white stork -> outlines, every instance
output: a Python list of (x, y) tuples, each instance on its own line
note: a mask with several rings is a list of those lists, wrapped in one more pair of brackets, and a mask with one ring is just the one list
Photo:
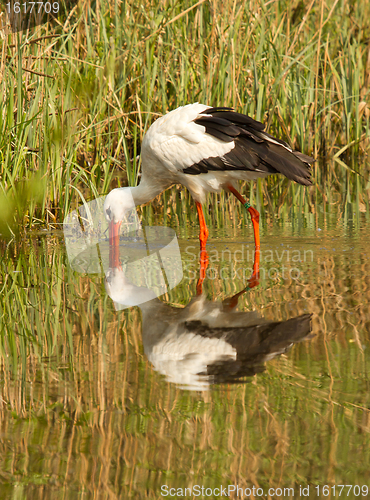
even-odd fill
[[(224, 189), (233, 193), (249, 211), (253, 224), (256, 249), (260, 247), (259, 230), (259, 214), (242, 196), (236, 189), (236, 180), (251, 180), (273, 174), (279, 173), (303, 185), (311, 186), (310, 164), (314, 162), (313, 158), (291, 149), (287, 143), (270, 135), (264, 131), (264, 125), (246, 115), (238, 113), (227, 107), (211, 107), (198, 103), (194, 103), (175, 109), (154, 122), (144, 137), (141, 150), (142, 166), (141, 182), (137, 187), (131, 188), (118, 188), (111, 191), (106, 198), (104, 206), (105, 215), (110, 224), (110, 242), (117, 241), (121, 223), (134, 198), (135, 206), (148, 203), (165, 190), (175, 184), (181, 184), (188, 188), (196, 203), (200, 225), (200, 242), (201, 250), (205, 250), (208, 232), (202, 209), (208, 192), (219, 192)], [(129, 189), (131, 194), (126, 196)]]

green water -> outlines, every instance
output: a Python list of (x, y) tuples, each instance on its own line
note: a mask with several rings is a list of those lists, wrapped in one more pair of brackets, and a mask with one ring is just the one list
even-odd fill
[[(253, 240), (250, 224), (212, 225), (208, 247), (210, 260), (201, 298), (195, 296), (200, 264), (194, 256), (198, 247), (196, 222), (183, 227), (170, 218), (165, 222), (177, 231), (184, 269), (183, 281), (162, 297), (154, 309), (133, 307), (117, 311), (106, 290), (103, 274), (84, 275), (72, 270), (66, 254), (62, 233), (32, 233), (21, 242), (2, 247), (0, 286), (1, 329), (0, 346), (0, 499), (48, 499), (183, 498), (223, 498), (221, 486), (236, 485), (254, 498), (283, 498), (268, 492), (269, 488), (287, 488), (284, 498), (322, 498), (339, 496), (339, 485), (356, 485), (364, 489), (343, 490), (341, 496), (348, 498), (364, 497), (369, 483), (370, 444), (369, 343), (370, 226), (365, 212), (352, 219), (350, 207), (345, 211), (325, 214), (264, 219), (261, 234), (261, 284), (239, 296), (238, 309), (247, 323), (257, 317), (283, 325), (289, 320), (311, 314), (311, 328), (276, 351), (274, 335), (264, 339), (268, 346), (261, 357), (253, 361), (244, 353), (239, 364), (217, 362), (210, 376), (200, 376), (202, 388), (186, 387), (186, 371), (174, 376), (167, 361), (149, 360), (155, 350), (147, 345), (158, 342), (169, 323), (184, 320), (192, 308), (220, 313), (222, 301), (244, 289), (253, 263)], [(239, 344), (251, 342), (251, 329), (238, 337)], [(289, 335), (282, 325), (279, 335)], [(230, 490), (230, 498), (239, 498)]]

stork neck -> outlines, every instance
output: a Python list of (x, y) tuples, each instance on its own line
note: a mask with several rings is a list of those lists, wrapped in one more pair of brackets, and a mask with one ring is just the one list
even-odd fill
[(170, 186), (162, 183), (153, 178), (149, 179), (143, 175), (139, 185), (131, 188), (131, 193), (133, 197), (136, 206), (145, 204), (149, 202)]

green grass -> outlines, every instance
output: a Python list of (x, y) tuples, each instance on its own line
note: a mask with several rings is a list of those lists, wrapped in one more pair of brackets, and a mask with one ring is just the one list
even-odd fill
[[(81, 1), (66, 22), (0, 38), (0, 381), (0, 498), (68, 498), (159, 497), (161, 484), (177, 487), (198, 483), (214, 487), (225, 484), (295, 487), (300, 484), (365, 484), (369, 471), (369, 388), (367, 383), (369, 304), (367, 241), (369, 222), (369, 70), (370, 4), (366, 2), (254, 2), (218, 1), (96, 2)], [(223, 386), (202, 395), (182, 391), (154, 370), (143, 352), (139, 309), (116, 312), (99, 276), (80, 276), (70, 268), (57, 232), (45, 238), (43, 229), (59, 228), (70, 208), (107, 192), (116, 185), (137, 184), (140, 165), (136, 160), (144, 133), (157, 117), (180, 105), (196, 101), (229, 106), (265, 122), (269, 130), (317, 159), (313, 171), (315, 185), (308, 190), (277, 176), (242, 187), (265, 219), (260, 231), (272, 237), (262, 251), (280, 244), (314, 249), (314, 261), (302, 264), (303, 279), (296, 283), (265, 279), (239, 302), (241, 310), (255, 310), (275, 321), (312, 311), (315, 338), (267, 364), (267, 371), (233, 390)], [(141, 210), (149, 224), (163, 223), (178, 226), (181, 245), (198, 245), (194, 206), (188, 192), (174, 188)], [(249, 220), (240, 204), (223, 193), (211, 198), (206, 217), (217, 245), (226, 234), (231, 246), (252, 239)], [(241, 280), (205, 280), (204, 288), (209, 300), (221, 300), (246, 286)], [(164, 299), (177, 306), (187, 304), (194, 295), (199, 265), (197, 260), (189, 264), (195, 277), (170, 292)], [(222, 261), (212, 264), (218, 269), (229, 265)], [(265, 267), (285, 264), (264, 262)]]
[(345, 203), (349, 201), (368, 208), (368, 169), (365, 160), (369, 152), (369, 92), (368, 41), (370, 34), (370, 5), (365, 2), (317, 2), (307, 5), (302, 2), (196, 2), (96, 2), (80, 1), (67, 21), (55, 27), (44, 25), (29, 32), (7, 33), (0, 43), (0, 207), (2, 214), (0, 232), (6, 238), (37, 225), (56, 227), (72, 207), (81, 202), (76, 186), (88, 200), (117, 185), (137, 183), (139, 165), (136, 160), (143, 134), (157, 117), (180, 105), (197, 101), (215, 105), (227, 105), (265, 122), (269, 131), (287, 140), (294, 147), (318, 158), (314, 168), (315, 187), (306, 190), (283, 179), (274, 177), (251, 184), (251, 198), (264, 214), (271, 214), (294, 201), (311, 213), (317, 203), (324, 203), (339, 192)]

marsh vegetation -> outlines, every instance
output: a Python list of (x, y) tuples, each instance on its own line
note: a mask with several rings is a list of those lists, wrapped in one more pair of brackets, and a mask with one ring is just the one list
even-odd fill
[[(229, 484), (299, 488), (307, 484), (367, 484), (370, 447), (369, 380), (369, 237), (370, 3), (341, 0), (295, 1), (101, 1), (81, 0), (58, 24), (40, 26), (28, 32), (0, 31), (0, 442), (0, 498), (159, 498), (161, 485), (183, 488), (199, 483), (213, 488)], [(233, 108), (265, 123), (268, 131), (317, 159), (313, 167), (314, 185), (307, 189), (275, 176), (243, 185), (243, 191), (262, 215), (262, 282), (239, 301), (240, 311), (255, 311), (272, 321), (282, 321), (304, 314), (312, 314), (312, 338), (265, 364), (264, 371), (233, 386), (222, 385), (201, 393), (181, 389), (155, 370), (144, 354), (141, 333), (141, 314), (137, 307), (118, 312), (106, 292), (102, 275), (79, 275), (68, 263), (61, 230), (64, 217), (79, 204), (105, 194), (113, 187), (138, 184), (140, 143), (151, 122), (169, 110), (196, 101)], [(237, 201), (224, 194), (210, 197), (206, 217), (210, 231), (209, 250), (215, 278), (207, 277), (204, 288), (208, 301), (219, 301), (245, 288), (244, 275), (227, 275), (236, 254), (243, 269), (252, 266), (246, 248), (252, 248), (252, 225)], [(198, 245), (196, 211), (188, 193), (177, 186), (138, 211), (146, 225), (168, 225), (176, 230), (184, 258), (185, 280), (162, 298), (171, 308), (184, 308), (195, 294), (199, 265), (185, 250)], [(299, 275), (283, 275), (283, 268), (299, 268)]]

